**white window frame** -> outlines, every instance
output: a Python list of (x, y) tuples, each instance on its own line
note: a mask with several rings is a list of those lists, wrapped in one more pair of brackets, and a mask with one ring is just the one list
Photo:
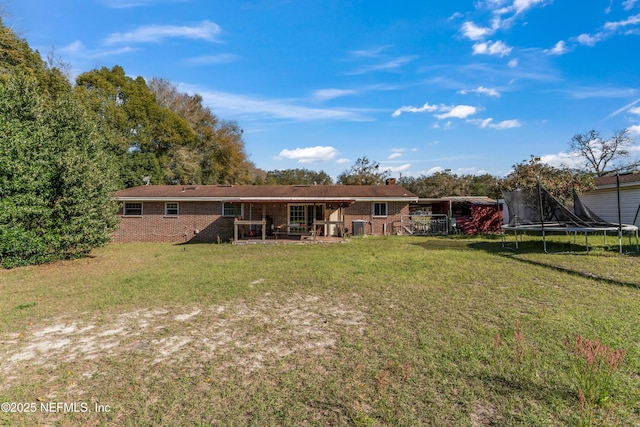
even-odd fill
[[(165, 216), (178, 216), (179, 214), (179, 202), (165, 202)], [(175, 207), (169, 207), (169, 205), (175, 205)], [(175, 211), (175, 213), (171, 212), (169, 211)]]
[[(142, 216), (143, 212), (144, 206), (142, 202), (125, 202), (123, 208), (123, 216)], [(130, 210), (135, 210), (135, 211), (139, 210), (141, 212), (139, 213), (135, 213), (135, 214), (127, 212)], [(137, 207), (134, 208), (126, 206), (129, 205), (140, 205), (139, 208)]]
[[(222, 209), (222, 216), (225, 217), (235, 217), (239, 216), (243, 217), (244, 217), (244, 203), (231, 203), (223, 202)], [(230, 214), (226, 213), (226, 207), (229, 206), (233, 206), (234, 208), (239, 205), (240, 207), (240, 214), (238, 215), (238, 213), (234, 211), (232, 214)]]
[[(388, 215), (388, 203), (386, 202), (373, 202), (372, 205), (372, 216), (375, 217), (387, 217)], [(384, 206), (384, 213), (380, 213), (376, 214), (376, 206)]]

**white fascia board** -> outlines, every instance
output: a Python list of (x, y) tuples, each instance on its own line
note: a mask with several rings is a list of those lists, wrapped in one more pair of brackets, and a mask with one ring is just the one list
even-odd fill
[[(596, 192), (597, 190), (616, 189), (618, 184), (614, 183), (600, 186), (595, 187)], [(635, 182), (625, 183), (620, 183), (620, 188), (639, 187), (640, 187), (640, 182), (636, 181)]]
[(116, 200), (120, 201), (129, 202), (170, 202), (193, 201), (222, 201), (222, 198), (200, 197), (125, 197), (116, 197)]
[(406, 203), (413, 202), (418, 202), (418, 198), (398, 198), (378, 197), (374, 197), (360, 198), (356, 197), (353, 199), (357, 202), (408, 202)]

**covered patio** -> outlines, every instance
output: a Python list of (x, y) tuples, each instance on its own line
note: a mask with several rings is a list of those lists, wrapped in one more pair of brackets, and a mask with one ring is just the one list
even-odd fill
[(232, 202), (226, 202), (230, 209), (235, 205), (239, 215), (235, 216), (233, 224), (233, 239), (234, 243), (246, 241), (301, 242), (320, 242), (343, 241), (349, 231), (345, 226), (343, 209), (355, 202), (354, 200), (297, 200), (293, 202), (286, 200), (271, 200), (267, 202), (258, 202), (240, 199)]

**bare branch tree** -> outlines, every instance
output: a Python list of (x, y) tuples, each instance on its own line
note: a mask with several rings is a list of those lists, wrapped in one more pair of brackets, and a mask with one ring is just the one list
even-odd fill
[[(619, 131), (616, 131), (610, 139), (603, 139), (598, 131), (594, 130), (581, 134), (577, 134), (573, 136), (569, 144), (571, 152), (575, 153), (582, 157), (585, 161), (585, 166), (594, 172), (598, 177), (610, 172), (609, 168), (617, 161), (630, 155), (628, 149), (632, 144), (632, 139), (629, 135), (627, 129)], [(621, 168), (628, 168), (637, 163), (625, 165)]]

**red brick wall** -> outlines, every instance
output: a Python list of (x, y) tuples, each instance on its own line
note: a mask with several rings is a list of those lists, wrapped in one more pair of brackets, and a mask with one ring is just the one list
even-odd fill
[[(222, 217), (222, 204), (218, 202), (179, 202), (179, 216), (165, 216), (165, 202), (143, 202), (143, 216), (123, 216), (120, 210), (121, 221), (119, 226), (112, 236), (114, 242), (207, 242), (228, 241), (233, 238), (233, 217)], [(409, 215), (408, 203), (390, 201), (387, 205), (388, 215), (384, 217), (372, 217), (372, 202), (359, 202), (342, 209), (346, 227), (351, 233), (353, 220), (366, 220), (365, 231), (367, 235), (382, 235), (386, 224), (386, 234), (395, 234), (402, 215)], [(263, 211), (272, 221), (273, 226), (286, 225), (288, 221), (288, 209), (285, 203), (244, 205), (243, 219), (262, 219)]]
[(402, 215), (409, 215), (409, 208), (408, 203), (402, 202), (387, 202), (387, 216), (383, 217), (375, 217), (372, 215), (373, 211), (373, 202), (357, 202), (343, 210), (345, 222), (345, 226), (352, 232), (352, 221), (357, 220), (362, 220), (366, 221), (365, 231), (366, 235), (383, 235), (384, 229), (386, 223), (386, 235), (393, 234), (398, 230)]
[(219, 238), (224, 241), (232, 237), (233, 233), (233, 218), (222, 217), (220, 202), (179, 202), (179, 216), (164, 216), (165, 202), (143, 202), (143, 216), (122, 216), (119, 227), (113, 234), (113, 241), (118, 242), (215, 242)]

